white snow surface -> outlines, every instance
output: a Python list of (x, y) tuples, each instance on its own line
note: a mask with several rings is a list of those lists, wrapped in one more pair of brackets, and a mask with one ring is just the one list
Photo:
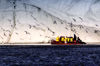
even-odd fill
[(100, 0), (0, 0), (0, 43), (15, 43), (20, 42), (18, 43), (25, 42), (47, 42), (54, 38), (58, 36), (73, 36), (73, 34), (76, 34), (82, 40), (85, 42), (100, 42), (100, 7)]

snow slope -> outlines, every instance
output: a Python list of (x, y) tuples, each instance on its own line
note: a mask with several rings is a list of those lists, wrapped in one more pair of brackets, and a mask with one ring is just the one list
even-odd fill
[(73, 34), (75, 34), (80, 37), (83, 41), (88, 42), (100, 42), (100, 18), (100, 13), (99, 0), (0, 0), (0, 36), (0, 42), (3, 43), (8, 43), (25, 42), (47, 42), (51, 39), (55, 37), (63, 35), (66, 36), (73, 36)]

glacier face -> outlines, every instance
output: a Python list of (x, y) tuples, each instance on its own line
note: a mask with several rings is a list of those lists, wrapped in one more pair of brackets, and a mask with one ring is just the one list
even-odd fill
[(4, 43), (9, 42), (7, 43), (25, 42), (47, 42), (55, 37), (64, 35), (65, 36), (73, 36), (73, 34), (75, 34), (80, 37), (83, 41), (88, 42), (100, 42), (100, 18), (100, 6), (99, 8), (100, 1), (98, 0), (0, 0), (0, 36), (0, 43)]
[[(100, 6), (99, 8), (100, 4), (100, 0), (49, 0), (51, 1), (47, 0), (43, 0), (45, 1), (39, 0), (29, 0), (32, 2), (29, 4), (34, 4), (44, 9), (48, 12), (49, 12), (58, 17), (62, 19), (63, 20), (65, 20), (69, 22), (73, 22), (74, 23), (73, 18), (76, 19), (76, 23), (74, 24), (83, 24), (89, 26), (94, 27), (92, 26), (97, 27), (96, 25), (97, 23), (100, 27), (100, 21), (99, 23), (100, 19), (100, 12), (99, 14), (100, 10)], [(80, 20), (83, 20), (84, 23), (80, 23), (83, 22)], [(89, 24), (87, 25), (87, 21)]]

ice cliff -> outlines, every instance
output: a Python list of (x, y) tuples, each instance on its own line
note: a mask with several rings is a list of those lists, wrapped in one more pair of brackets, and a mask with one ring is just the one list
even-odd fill
[(51, 39), (55, 37), (64, 35), (65, 36), (73, 36), (73, 34), (75, 34), (81, 38), (84, 42), (100, 42), (100, 7), (100, 0), (0, 0), (0, 43), (8, 43), (25, 42), (47, 42)]

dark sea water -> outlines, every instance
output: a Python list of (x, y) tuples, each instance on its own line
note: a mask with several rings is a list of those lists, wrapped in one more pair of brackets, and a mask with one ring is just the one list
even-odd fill
[(47, 65), (52, 66), (56, 65), (59, 66), (100, 66), (100, 46), (98, 45), (82, 45), (74, 46), (76, 45), (68, 46), (63, 46), (65, 45), (61, 46), (60, 45), (58, 46), (33, 46), (29, 45), (31, 46), (0, 46), (0, 66), (45, 66), (45, 65), (49, 66)]

